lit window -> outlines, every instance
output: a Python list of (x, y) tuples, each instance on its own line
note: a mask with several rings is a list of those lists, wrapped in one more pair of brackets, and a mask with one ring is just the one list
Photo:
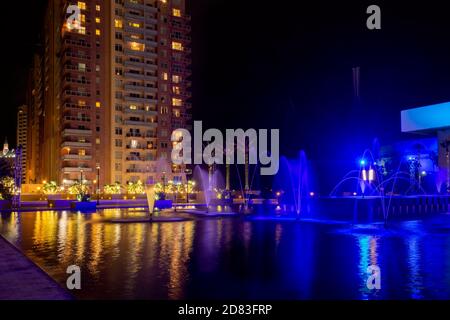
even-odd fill
[(82, 10), (86, 10), (86, 3), (84, 2), (80, 2), (79, 0), (78, 5), (78, 7)]
[(96, 5), (96, 11), (100, 11), (101, 7), (100, 9), (100, 5)]
[(180, 9), (175, 9), (174, 7), (173, 12), (173, 16), (177, 17), (181, 17), (181, 13)]
[(145, 49), (145, 45), (140, 43), (135, 42), (131, 42), (129, 43), (131, 50), (135, 51), (139, 51), (143, 52)]
[(79, 100), (78, 103), (79, 106), (86, 106), (86, 102), (83, 100)]
[(137, 140), (133, 140), (135, 139), (131, 140), (131, 148), (137, 148), (138, 144)]
[(174, 95), (175, 94), (179, 94), (177, 95), (181, 94), (181, 91), (179, 86), (174, 86), (172, 87)]
[(95, 18), (96, 23), (100, 23), (101, 21), (102, 20), (98, 17)]
[(97, 101), (96, 103), (96, 107), (99, 108), (101, 107), (101, 102)]
[(162, 78), (164, 79), (162, 80), (168, 80), (168, 73), (167, 72), (163, 72)]
[(100, 142), (100, 138), (96, 138), (96, 144), (98, 144), (99, 146)]
[(123, 24), (122, 20), (118, 19), (115, 19), (114, 24), (115, 22), (115, 27), (117, 28), (121, 28), (119, 29), (123, 28)]
[(95, 32), (97, 36), (100, 36), (101, 32), (99, 29), (96, 29), (96, 32)]
[(81, 71), (85, 72), (86, 70), (86, 64), (82, 63), (78, 63), (78, 70)]
[(79, 149), (81, 150), (78, 150), (78, 155), (83, 156), (87, 155), (86, 154), (86, 150), (83, 149)]
[(134, 22), (129, 22), (129, 26), (137, 28), (139, 28), (142, 26), (138, 23)]
[(80, 27), (78, 30), (79, 34), (81, 34), (85, 35), (86, 33), (86, 28), (84, 27)]
[(132, 110), (136, 110), (137, 108), (137, 106), (135, 105), (131, 105), (128, 107)]
[(172, 105), (174, 106), (178, 106), (176, 107), (182, 106), (182, 100), (177, 98), (172, 98)]
[(81, 14), (80, 17), (80, 21), (83, 23), (87, 22), (86, 21), (86, 15), (85, 14)]
[(174, 50), (183, 51), (183, 47), (181, 43), (179, 42), (172, 42), (172, 49)]
[(181, 81), (181, 76), (177, 75), (173, 75), (172, 78), (172, 82), (175, 83), (180, 83)]

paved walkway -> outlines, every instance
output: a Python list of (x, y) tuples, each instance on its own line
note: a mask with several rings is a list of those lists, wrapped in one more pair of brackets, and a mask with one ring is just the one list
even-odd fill
[(17, 249), (8, 242), (0, 235), (0, 300), (65, 300), (72, 299), (72, 296), (62, 288), (51, 278)]

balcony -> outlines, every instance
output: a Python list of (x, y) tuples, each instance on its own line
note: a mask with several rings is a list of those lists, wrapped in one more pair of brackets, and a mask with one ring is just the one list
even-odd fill
[(76, 160), (81, 161), (87, 161), (92, 159), (92, 156), (90, 155), (77, 155), (69, 154), (67, 155), (63, 155), (63, 160), (66, 161)]
[(64, 166), (66, 167), (62, 167), (62, 172), (65, 173), (73, 173), (75, 172), (80, 173), (82, 169), (83, 171), (84, 172), (92, 172), (93, 170), (92, 168), (86, 167), (78, 167)]
[(88, 129), (72, 129), (68, 128), (63, 130), (63, 136), (88, 136), (92, 135), (92, 130)]
[(140, 109), (136, 109), (124, 108), (123, 112), (126, 114), (130, 114), (147, 115), (156, 115), (159, 113), (155, 110), (149, 109), (150, 110)]
[(145, 28), (144, 31), (146, 35), (150, 35), (154, 36), (158, 34), (158, 32), (154, 29), (149, 28)]
[(90, 118), (86, 118), (75, 116), (64, 116), (64, 120), (66, 121), (73, 122), (90, 122), (91, 120)]
[(125, 25), (125, 28), (124, 28), (126, 32), (133, 33), (144, 34), (145, 30), (144, 28), (138, 28), (127, 25)]
[(133, 126), (143, 126), (148, 127), (155, 128), (157, 127), (157, 123), (155, 122), (141, 121), (129, 120), (125, 120), (122, 122), (126, 125)]
[(144, 21), (144, 16), (142, 15), (130, 14), (132, 13), (127, 12), (124, 14), (124, 18), (127, 20), (132, 20), (142, 22)]
[(137, 51), (129, 49), (125, 49), (124, 51), (125, 55), (129, 55), (142, 56), (151, 58), (155, 58), (156, 59), (158, 55), (157, 54), (153, 52), (143, 51)]
[(134, 78), (144, 80), (146, 76), (144, 75), (146, 74), (140, 74), (128, 72), (126, 72), (125, 71), (124, 76), (130, 78)]
[(123, 97), (125, 101), (138, 102), (144, 103), (148, 100), (142, 97), (127, 96), (123, 96)]
[(145, 22), (151, 24), (157, 24), (158, 22), (159, 21), (155, 18), (150, 17), (146, 16), (145, 18)]
[(138, 91), (144, 91), (148, 92), (157, 93), (157, 88), (138, 84), (126, 84), (124, 87), (125, 90)]
[(156, 134), (148, 134), (134, 133), (130, 133), (130, 132), (126, 134), (126, 137), (130, 137), (141, 138), (146, 139), (144, 138), (149, 138), (153, 139), (157, 138)]
[(62, 149), (63, 148), (88, 148), (92, 146), (92, 143), (88, 142), (69, 141), (66, 141), (61, 144)]

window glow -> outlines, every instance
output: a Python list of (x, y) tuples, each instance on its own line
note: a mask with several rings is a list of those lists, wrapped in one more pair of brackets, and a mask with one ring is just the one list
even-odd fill
[(172, 44), (172, 48), (173, 50), (182, 51), (184, 50), (182, 43), (173, 41)]
[(181, 17), (181, 10), (179, 9), (173, 8), (173, 16), (177, 17)]

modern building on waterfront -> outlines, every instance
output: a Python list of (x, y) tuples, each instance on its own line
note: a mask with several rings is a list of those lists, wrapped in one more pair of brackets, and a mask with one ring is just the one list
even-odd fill
[(419, 134), (422, 136), (429, 136), (433, 137), (437, 140), (438, 158), (437, 162), (439, 170), (439, 174), (442, 178), (447, 186), (447, 190), (450, 190), (450, 102), (449, 102), (405, 110), (401, 112), (401, 126), (402, 132)]
[[(184, 0), (88, 0), (82, 1), (50, 0), (46, 11), (42, 33), (42, 48), (36, 53), (30, 73), (29, 86), (28, 134), (29, 156), (26, 162), (26, 183), (33, 183), (53, 180), (68, 186), (83, 177), (88, 185), (97, 181), (102, 185), (117, 182), (122, 184), (139, 180), (150, 183), (164, 179), (184, 179), (184, 168), (170, 165), (172, 129), (189, 128), (190, 99), (190, 17), (186, 13)], [(78, 26), (70, 23), (73, 5), (77, 6), (80, 13)]]

